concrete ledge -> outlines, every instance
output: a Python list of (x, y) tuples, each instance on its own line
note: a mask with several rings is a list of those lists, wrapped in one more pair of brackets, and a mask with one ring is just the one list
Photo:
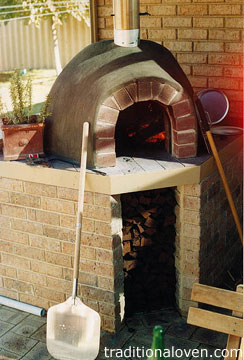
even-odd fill
[[(112, 175), (102, 175), (93, 173), (88, 170), (86, 176), (86, 191), (101, 193), (111, 195), (152, 189), (182, 185), (188, 185), (200, 183), (200, 181), (217, 169), (213, 157), (210, 157), (200, 165), (187, 163), (181, 168), (167, 170), (151, 171), (130, 174)], [(79, 179), (79, 172), (75, 171), (63, 170), (51, 168), (46, 168), (39, 166), (34, 167), (18, 161), (0, 161), (0, 176), (13, 179), (17, 179), (27, 181), (50, 185), (65, 187), (73, 189), (78, 189)], [(242, 137), (239, 137), (230, 142), (219, 151), (220, 158), (223, 163), (237, 153), (241, 151), (242, 147)]]

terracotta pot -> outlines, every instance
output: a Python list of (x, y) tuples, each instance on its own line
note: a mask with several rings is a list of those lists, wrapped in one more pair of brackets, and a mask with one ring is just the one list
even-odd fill
[(45, 124), (43, 123), (33, 123), (29, 124), (7, 125), (1, 125), (1, 129), (3, 133), (3, 152), (4, 160), (12, 160), (25, 159), (31, 154), (36, 155), (38, 154), (39, 156), (44, 155), (43, 148), (43, 132)]

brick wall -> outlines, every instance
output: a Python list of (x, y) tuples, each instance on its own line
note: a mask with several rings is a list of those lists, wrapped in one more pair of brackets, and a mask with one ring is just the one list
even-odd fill
[[(229, 116), (224, 123), (242, 125), (243, 103), (243, 67), (243, 59), (242, 55), (243, 47), (243, 18), (244, 6), (242, 0), (140, 0), (140, 12), (148, 11), (152, 16), (141, 16), (140, 20), (141, 26), (141, 38), (151, 40), (159, 43), (171, 50), (189, 78), (196, 92), (203, 88), (211, 87), (223, 90), (230, 100), (230, 107)], [(99, 40), (113, 38), (113, 19), (110, 15), (112, 14), (112, 0), (97, 0), (98, 6)]]
[[(73, 258), (74, 250), (76, 216), (78, 191), (71, 189), (0, 177), (0, 294), (48, 309), (52, 304), (65, 301), (72, 293)], [(122, 260), (121, 237), (119, 233), (122, 227), (120, 212), (120, 203), (113, 197), (96, 193), (86, 192), (84, 208), (83, 233), (81, 250), (80, 273), (78, 295), (82, 294), (83, 301), (101, 314), (102, 326), (105, 330), (114, 331), (119, 322), (120, 310), (118, 301), (123, 282), (122, 273)]]
[[(227, 270), (231, 268), (242, 253), (242, 247), (220, 177), (218, 171), (216, 170), (203, 180), (200, 184), (179, 186), (176, 192), (178, 204), (176, 208), (177, 221), (176, 226), (177, 235), (176, 238), (176, 252), (177, 296), (178, 305), (182, 312), (186, 313), (189, 307), (195, 304), (190, 300), (192, 286), (194, 282), (199, 282), (203, 284), (217, 286), (223, 286), (223, 280), (226, 275)], [(225, 162), (223, 166), (236, 208), (241, 222), (243, 206), (242, 200), (243, 192), (242, 184), (243, 164), (242, 153), (238, 153), (232, 158)]]
[[(65, 301), (71, 295), (72, 289), (73, 259), (78, 191), (70, 188), (0, 177), (0, 294), (48, 309), (53, 304)], [(219, 285), (223, 275), (234, 262), (241, 249), (240, 241), (235, 226), (218, 173), (214, 171), (199, 184), (178, 186), (176, 192), (177, 205), (176, 210), (176, 245), (175, 260), (177, 280), (176, 296), (179, 309), (184, 315), (191, 304), (190, 298), (192, 283), (197, 282), (212, 285)], [(111, 196), (86, 191), (85, 196), (83, 228), (78, 294), (86, 304), (101, 314), (103, 330), (116, 331), (121, 325), (121, 311), (123, 314), (123, 288), (122, 223), (120, 199), (119, 195)], [(242, 152), (238, 153), (223, 164), (236, 206), (240, 215), (242, 208)]]

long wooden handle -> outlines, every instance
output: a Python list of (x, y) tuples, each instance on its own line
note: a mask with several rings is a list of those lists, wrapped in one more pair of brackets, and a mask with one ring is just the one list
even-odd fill
[(86, 172), (87, 154), (87, 149), (89, 130), (89, 123), (85, 122), (83, 125), (82, 146), (81, 152), (80, 173), (79, 184), (78, 207), (77, 215), (76, 230), (75, 252), (74, 259), (73, 285), (73, 291), (72, 296), (75, 300), (77, 293), (78, 279), (79, 273), (80, 251), (80, 246), (82, 227), (82, 223), (84, 203), (85, 179)]
[(241, 226), (236, 209), (233, 200), (227, 181), (221, 162), (211, 133), (209, 130), (206, 133), (212, 152), (216, 162), (219, 173), (223, 183), (226, 194), (231, 210), (237, 229), (242, 243), (243, 245), (243, 235)]

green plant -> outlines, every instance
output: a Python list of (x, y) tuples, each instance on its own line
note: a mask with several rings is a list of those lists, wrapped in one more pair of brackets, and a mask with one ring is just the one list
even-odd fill
[(0, 116), (3, 120), (3, 123), (8, 125), (17, 124), (25, 124), (37, 122), (38, 123), (45, 122), (45, 118), (51, 115), (49, 110), (50, 102), (50, 97), (48, 96), (39, 114), (37, 115), (33, 114), (32, 99), (32, 82), (30, 76), (26, 77), (21, 75), (19, 71), (15, 70), (10, 80), (10, 97), (12, 105), (12, 112), (4, 112), (5, 107), (0, 97)]

